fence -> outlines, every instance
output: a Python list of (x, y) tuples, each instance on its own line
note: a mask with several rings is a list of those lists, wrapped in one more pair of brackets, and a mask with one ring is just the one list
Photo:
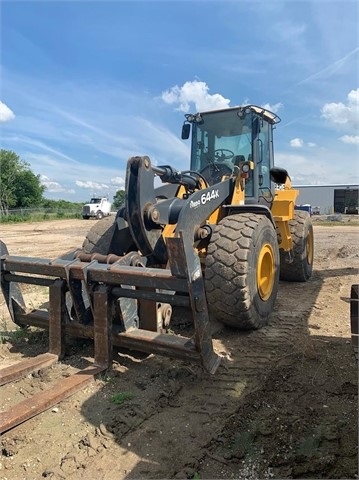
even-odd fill
[(38, 221), (51, 219), (72, 218), (82, 218), (82, 212), (81, 207), (70, 209), (65, 209), (53, 207), (47, 208), (27, 208), (9, 209), (7, 214), (1, 213), (0, 216), (0, 222), (4, 223), (11, 222), (34, 221)]

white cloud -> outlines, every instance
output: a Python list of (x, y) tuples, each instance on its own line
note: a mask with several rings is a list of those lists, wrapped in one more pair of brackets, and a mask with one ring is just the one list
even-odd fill
[(86, 182), (76, 180), (76, 182), (75, 182), (77, 186), (82, 188), (96, 190), (108, 190), (109, 188), (109, 186), (105, 184), (101, 184), (96, 182), (88, 181), (84, 181)]
[(190, 108), (190, 104), (194, 104), (196, 111), (202, 111), (207, 110), (229, 108), (230, 100), (225, 98), (220, 94), (209, 94), (209, 88), (205, 82), (197, 81), (196, 80), (191, 82), (186, 82), (180, 87), (177, 85), (162, 93), (161, 97), (164, 102), (168, 104), (177, 104), (178, 106), (177, 110), (188, 112)]
[(302, 153), (303, 150), (298, 153), (293, 153), (289, 150), (285, 151), (277, 151), (275, 157), (275, 164), (286, 169), (290, 176), (294, 185), (315, 185), (338, 184), (356, 184), (359, 180), (359, 171), (353, 170), (351, 162), (347, 163), (345, 160), (338, 162), (338, 151), (322, 149), (310, 150), (310, 153)]
[(0, 102), (0, 122), (6, 122), (14, 119), (15, 118), (15, 114), (13, 112), (6, 104), (1, 101)]
[(322, 116), (329, 121), (334, 124), (345, 125), (352, 128), (357, 128), (359, 124), (359, 87), (355, 90), (351, 90), (347, 96), (347, 103), (345, 104), (341, 102), (337, 103), (327, 103), (323, 106), (322, 111)]
[(274, 113), (276, 113), (280, 110), (279, 109), (283, 107), (283, 104), (280, 102), (277, 103), (272, 105), (268, 103), (262, 105), (262, 107)]
[(46, 188), (46, 193), (58, 193), (62, 192), (69, 193), (74, 193), (74, 189), (67, 189), (64, 187), (59, 183), (50, 179), (50, 178), (45, 175), (40, 175), (40, 179), (42, 186), (43, 184)]
[(316, 143), (312, 142), (309, 142), (307, 143), (308, 147), (312, 147), (310, 148), (316, 147)]
[(359, 144), (359, 136), (357, 135), (345, 135), (339, 138), (343, 143), (352, 144)]
[(110, 180), (112, 185), (116, 186), (117, 187), (124, 187), (125, 183), (125, 181), (122, 177), (116, 176), (118, 177), (115, 177)]
[(290, 141), (290, 146), (295, 148), (299, 148), (303, 147), (304, 142), (303, 141), (301, 138), (295, 138), (291, 140)]

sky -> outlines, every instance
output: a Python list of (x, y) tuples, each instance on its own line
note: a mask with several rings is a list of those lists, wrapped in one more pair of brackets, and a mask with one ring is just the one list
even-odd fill
[(359, 184), (359, 2), (347, 0), (273, 0), (109, 1), (32, 1), (0, 0), (1, 41), (0, 46), (0, 122), (1, 148), (13, 151), (27, 162), (46, 188), (44, 197), (82, 202), (94, 195), (107, 195), (111, 201), (116, 191), (124, 187), (127, 159), (137, 155), (148, 155), (155, 165), (169, 164), (180, 170), (189, 168), (190, 148), (189, 141), (180, 140), (185, 113), (248, 104), (264, 106), (282, 117), (274, 133), (275, 164), (287, 169), (294, 185)]

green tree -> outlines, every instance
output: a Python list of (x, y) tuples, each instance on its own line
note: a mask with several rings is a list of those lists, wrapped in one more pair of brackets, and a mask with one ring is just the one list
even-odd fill
[(47, 209), (60, 210), (77, 210), (81, 212), (83, 204), (82, 202), (71, 202), (66, 200), (62, 200), (44, 199), (42, 203), (42, 207)]
[(18, 208), (35, 207), (41, 205), (45, 188), (40, 181), (40, 176), (33, 173), (28, 163), (22, 160), (15, 152), (7, 150), (1, 149), (0, 154), (0, 213), (7, 215), (10, 208)]
[(118, 190), (114, 196), (113, 199), (112, 209), (117, 210), (123, 205), (125, 198), (125, 191), (123, 190)]

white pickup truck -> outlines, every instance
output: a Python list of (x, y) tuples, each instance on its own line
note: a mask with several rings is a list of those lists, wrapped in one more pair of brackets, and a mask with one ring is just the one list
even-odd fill
[(92, 197), (90, 202), (84, 205), (82, 209), (82, 215), (83, 219), (89, 219), (90, 217), (94, 217), (98, 219), (102, 219), (105, 215), (106, 216), (110, 215), (111, 209), (111, 204), (106, 197), (99, 198), (101, 197)]

